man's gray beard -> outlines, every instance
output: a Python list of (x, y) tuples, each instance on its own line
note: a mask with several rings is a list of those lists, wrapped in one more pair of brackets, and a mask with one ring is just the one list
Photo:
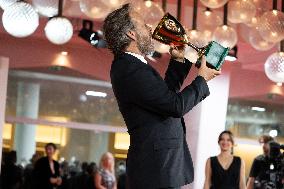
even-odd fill
[(139, 35), (137, 37), (137, 44), (138, 48), (143, 55), (148, 55), (154, 52), (154, 44), (152, 38), (151, 40), (151, 36), (143, 37)]

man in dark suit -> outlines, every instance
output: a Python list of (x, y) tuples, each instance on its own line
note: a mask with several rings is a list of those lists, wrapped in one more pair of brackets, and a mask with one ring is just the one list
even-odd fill
[(184, 121), (182, 117), (197, 104), (209, 95), (209, 90), (206, 82), (211, 79), (220, 74), (220, 72), (206, 67), (205, 59), (203, 58), (201, 67), (195, 80), (181, 91), (180, 88), (192, 65), (188, 60), (184, 59), (184, 47), (180, 48), (172, 46), (170, 51), (171, 59), (164, 79), (150, 66), (144, 58), (144, 56), (153, 50), (153, 44), (151, 36), (151, 30), (144, 22), (142, 18), (131, 5), (127, 4), (121, 8), (110, 13), (105, 20), (103, 26), (105, 38), (109, 48), (115, 56), (110, 73), (113, 90), (130, 135), (130, 145), (127, 160), (127, 176), (128, 184), (130, 189), (178, 188), (193, 181), (193, 166), (190, 153), (185, 138), (185, 128)]

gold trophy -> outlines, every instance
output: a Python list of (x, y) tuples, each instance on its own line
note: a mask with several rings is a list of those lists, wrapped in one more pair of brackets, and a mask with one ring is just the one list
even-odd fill
[(225, 58), (229, 52), (229, 48), (226, 48), (214, 41), (209, 42), (209, 44), (204, 47), (200, 48), (189, 42), (189, 40), (185, 30), (178, 20), (168, 13), (161, 19), (161, 20), (158, 25), (155, 29), (152, 36), (156, 40), (168, 45), (171, 43), (177, 46), (181, 46), (185, 44), (189, 45), (191, 47), (198, 52), (199, 57), (196, 63), (196, 67), (200, 67), (201, 63), (201, 58), (204, 54), (206, 56), (207, 66), (214, 69), (219, 70), (224, 62)]

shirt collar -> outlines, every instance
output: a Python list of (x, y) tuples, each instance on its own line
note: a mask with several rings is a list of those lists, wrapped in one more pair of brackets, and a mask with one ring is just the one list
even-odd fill
[(144, 63), (147, 64), (147, 62), (145, 58), (144, 57), (144, 56), (131, 52), (124, 52), (131, 55), (137, 58)]

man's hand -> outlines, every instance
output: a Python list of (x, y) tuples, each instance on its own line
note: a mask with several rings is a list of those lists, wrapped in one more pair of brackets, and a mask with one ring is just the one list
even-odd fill
[(199, 67), (198, 75), (203, 77), (206, 81), (208, 81), (221, 74), (221, 71), (218, 71), (214, 69), (208, 68), (206, 64), (206, 59), (204, 55), (202, 58), (201, 65), (200, 69)]
[(59, 187), (62, 183), (62, 179), (59, 177), (57, 177), (57, 182), (56, 183)]
[(57, 178), (52, 178), (51, 176), (50, 181), (51, 184), (56, 184), (57, 182)]
[(169, 51), (172, 58), (173, 59), (179, 62), (184, 62), (185, 46), (186, 45), (180, 46), (175, 46), (172, 44), (170, 44), (170, 49)]

